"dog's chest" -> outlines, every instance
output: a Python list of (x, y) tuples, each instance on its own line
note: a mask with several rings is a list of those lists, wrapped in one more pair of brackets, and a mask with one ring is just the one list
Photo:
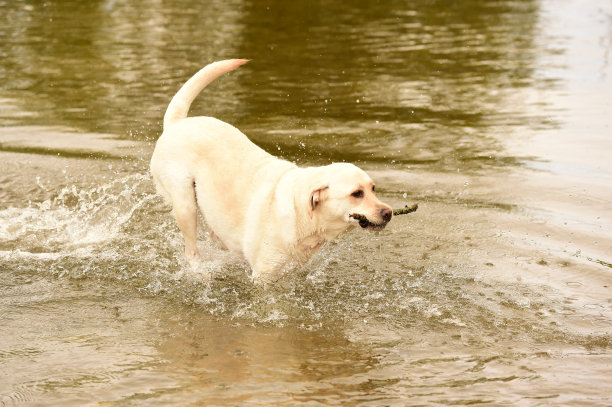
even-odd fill
[(312, 235), (303, 239), (298, 242), (298, 248), (300, 252), (309, 257), (315, 253), (326, 243), (326, 239), (318, 235)]

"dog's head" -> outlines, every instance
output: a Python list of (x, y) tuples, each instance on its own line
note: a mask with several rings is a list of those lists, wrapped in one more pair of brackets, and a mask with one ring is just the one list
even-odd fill
[(324, 226), (330, 230), (340, 229), (358, 225), (362, 228), (377, 230), (383, 229), (392, 217), (392, 209), (376, 197), (374, 181), (362, 170), (352, 164), (342, 163), (337, 163), (323, 167), (321, 183), (311, 190), (309, 204), (309, 215), (312, 219), (315, 215)]

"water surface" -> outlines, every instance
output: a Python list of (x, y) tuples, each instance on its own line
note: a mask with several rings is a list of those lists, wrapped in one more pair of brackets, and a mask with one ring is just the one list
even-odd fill
[[(611, 103), (612, 8), (606, 1), (462, 1), (375, 2), (185, 1), (170, 3), (150, 0), (136, 3), (116, 1), (0, 2), (0, 405), (74, 406), (237, 405), (610, 405), (612, 310), (612, 220)], [(352, 161), (371, 173), (382, 199), (396, 207), (419, 201), (419, 212), (394, 219), (383, 233), (355, 231), (329, 244), (303, 269), (266, 291), (251, 284), (247, 265), (211, 244), (204, 226), (198, 239), (209, 281), (185, 265), (180, 234), (169, 209), (154, 192), (147, 166), (168, 101), (181, 84), (208, 61), (236, 56), (253, 61), (211, 85), (192, 107), (192, 114), (212, 115), (235, 125), (267, 151), (302, 165), (321, 165), (336, 161)]]

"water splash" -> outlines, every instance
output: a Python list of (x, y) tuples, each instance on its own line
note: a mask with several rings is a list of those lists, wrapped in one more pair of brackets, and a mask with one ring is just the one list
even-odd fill
[(28, 252), (60, 252), (73, 248), (103, 243), (112, 240), (120, 233), (122, 228), (140, 208), (155, 199), (154, 195), (143, 191), (143, 184), (149, 184), (148, 176), (136, 174), (90, 189), (80, 189), (75, 186), (63, 188), (54, 198), (38, 203), (32, 203), (26, 208), (10, 208), (0, 211), (0, 238), (4, 248), (9, 247)]

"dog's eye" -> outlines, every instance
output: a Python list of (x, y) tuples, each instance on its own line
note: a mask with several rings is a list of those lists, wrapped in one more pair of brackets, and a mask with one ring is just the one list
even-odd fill
[(363, 190), (359, 190), (352, 193), (351, 196), (357, 198), (363, 198), (364, 194)]
[(375, 192), (375, 186), (372, 186), (372, 192)]

